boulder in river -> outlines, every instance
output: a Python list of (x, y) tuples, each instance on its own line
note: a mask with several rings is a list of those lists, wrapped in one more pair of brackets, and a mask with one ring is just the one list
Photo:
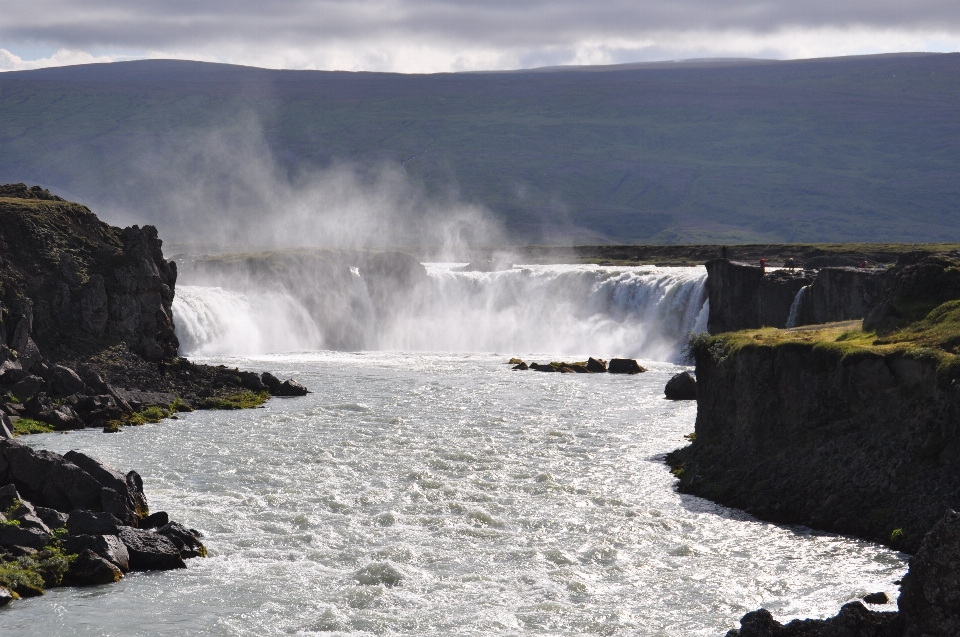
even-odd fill
[(593, 373), (603, 373), (607, 372), (607, 365), (605, 361), (601, 359), (597, 359), (590, 357), (587, 362), (586, 366), (587, 370)]
[(665, 389), (665, 395), (668, 400), (696, 400), (697, 396), (696, 389), (696, 380), (689, 372), (685, 371), (675, 375), (667, 382)]
[(154, 570), (166, 570), (186, 568), (178, 548), (170, 539), (155, 532), (127, 527), (122, 527), (118, 535), (120, 539), (126, 547), (129, 554), (131, 570), (137, 571)]
[(610, 360), (607, 371), (612, 374), (639, 374), (647, 371), (646, 369), (639, 365), (637, 361), (633, 359), (623, 359), (615, 358)]
[(309, 393), (306, 387), (292, 379), (284, 380), (281, 384), (277, 393), (280, 396), (303, 396)]
[(119, 568), (108, 560), (90, 549), (81, 550), (70, 567), (66, 579), (67, 583), (77, 586), (92, 586), (113, 583), (118, 581), (124, 576)]

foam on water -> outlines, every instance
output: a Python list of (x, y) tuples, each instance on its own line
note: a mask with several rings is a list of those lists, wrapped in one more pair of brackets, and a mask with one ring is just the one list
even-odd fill
[(662, 455), (682, 444), (693, 427), (695, 404), (664, 401), (661, 390), (677, 365), (645, 362), (652, 371), (631, 377), (511, 372), (500, 355), (314, 352), (308, 355), (207, 360), (294, 376), (316, 391), (303, 398), (271, 400), (264, 409), (235, 412), (199, 412), (110, 435), (89, 431), (31, 436), (25, 442), (61, 452), (74, 447), (142, 474), (151, 507), (204, 532), (210, 558), (191, 560), (186, 571), (130, 575), (116, 585), (84, 589), (53, 589), (44, 597), (21, 601), (2, 610), (4, 634), (19, 635), (488, 635), (568, 635), (721, 636), (746, 612), (764, 605), (780, 618), (834, 615), (843, 603), (880, 589), (893, 596), (906, 566), (902, 555), (869, 543), (759, 522), (741, 514), (677, 492)]

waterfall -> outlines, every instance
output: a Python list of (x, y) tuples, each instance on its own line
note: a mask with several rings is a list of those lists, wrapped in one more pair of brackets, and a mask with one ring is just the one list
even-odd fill
[(807, 291), (810, 286), (808, 285), (800, 288), (795, 297), (791, 305), (786, 324), (786, 328), (797, 327), (798, 316), (804, 298)]
[(303, 306), (288, 294), (272, 292), (253, 295), (240, 293), (216, 287), (177, 285), (173, 306), (174, 320), (181, 353), (196, 355), (250, 355), (319, 348), (323, 342), (320, 330)]
[[(460, 272), (454, 264), (426, 264), (427, 283), (402, 291), (399, 300), (377, 316), (361, 272), (354, 269), (347, 290), (334, 296), (325, 291), (321, 299), (305, 298), (310, 292), (300, 290), (297, 297), (276, 292), (258, 297), (217, 288), (178, 286), (174, 306), (175, 320), (183, 354), (261, 353), (314, 348), (347, 349), (384, 349), (410, 351), (486, 351), (513, 355), (548, 354), (575, 356), (624, 356), (658, 360), (675, 360), (688, 334), (707, 329), (706, 272), (702, 267), (677, 268), (644, 266), (549, 265), (519, 266), (500, 272)], [(330, 313), (336, 320), (309, 313), (303, 308), (320, 308), (325, 303), (349, 306), (349, 311)]]

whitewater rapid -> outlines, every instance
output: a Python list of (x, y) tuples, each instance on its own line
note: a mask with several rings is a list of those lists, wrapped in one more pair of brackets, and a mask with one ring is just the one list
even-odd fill
[(130, 574), (117, 584), (88, 588), (58, 588), (0, 610), (3, 634), (43, 637), (146, 637), (194, 635), (232, 637), (407, 636), (411, 637), (608, 635), (646, 637), (721, 637), (747, 612), (765, 606), (780, 620), (835, 615), (843, 604), (879, 590), (895, 598), (906, 557), (872, 543), (756, 521), (748, 515), (679, 493), (662, 455), (684, 444), (694, 425), (696, 404), (664, 400), (663, 384), (682, 368), (669, 363), (645, 363), (649, 372), (635, 376), (517, 372), (494, 354), (326, 351), (284, 356), (198, 359), (297, 378), (315, 392), (301, 398), (269, 400), (264, 409), (198, 412), (108, 435), (93, 430), (26, 436), (24, 442), (61, 453), (75, 448), (142, 475), (150, 507), (203, 532), (210, 557), (190, 560), (186, 570)]
[(353, 350), (379, 350), (456, 352), (545, 353), (559, 355), (627, 356), (653, 360), (676, 360), (689, 332), (705, 331), (708, 311), (705, 286), (706, 273), (703, 267), (660, 268), (651, 266), (619, 267), (588, 265), (528, 265), (497, 272), (459, 272), (461, 264), (427, 263), (428, 286), (417, 289), (383, 316), (376, 316), (359, 271), (354, 271), (356, 288), (351, 296), (338, 296), (334, 301), (349, 306), (349, 312), (337, 312), (336, 324), (324, 324), (322, 318), (311, 314), (294, 294), (280, 290), (240, 292), (221, 288), (179, 285), (174, 303), (174, 318), (183, 355), (250, 355), (322, 349), (345, 349), (335, 343), (350, 342)]

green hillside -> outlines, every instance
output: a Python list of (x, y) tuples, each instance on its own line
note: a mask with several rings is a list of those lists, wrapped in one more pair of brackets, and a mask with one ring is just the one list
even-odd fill
[[(268, 70), (178, 61), (141, 61), (0, 74), (0, 182), (34, 182), (98, 207), (131, 209), (161, 227), (172, 224), (169, 200), (158, 195), (172, 184), (151, 179), (151, 165), (182, 154), (192, 140), (213, 128), (234, 136), (256, 128), (272, 155), (291, 175), (345, 161), (363, 167), (398, 166), (431, 194), (484, 205), (503, 220), (514, 241), (601, 243), (867, 242), (960, 241), (960, 54), (917, 54), (780, 62), (679, 63), (512, 72), (416, 75)], [(229, 174), (205, 176), (229, 184)]]

